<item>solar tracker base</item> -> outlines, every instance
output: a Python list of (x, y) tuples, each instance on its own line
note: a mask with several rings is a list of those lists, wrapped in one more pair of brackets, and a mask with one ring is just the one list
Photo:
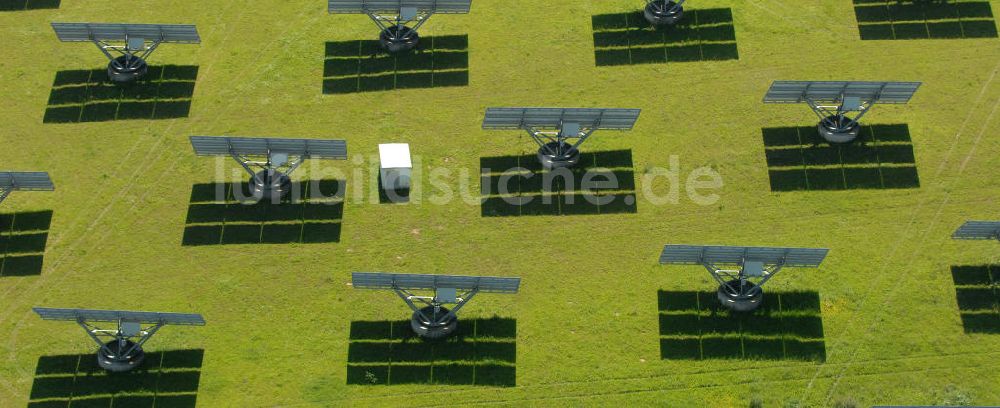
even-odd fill
[(733, 295), (732, 292), (740, 292), (740, 280), (731, 280), (720, 286), (717, 292), (718, 298), (724, 307), (737, 312), (746, 312), (754, 310), (760, 306), (763, 296), (763, 291), (759, 289), (756, 285), (750, 282), (746, 282), (744, 288), (743, 293), (739, 295)]
[(263, 170), (255, 174), (249, 181), (250, 191), (253, 197), (259, 200), (268, 199), (279, 200), (291, 191), (291, 183), (290, 179), (286, 174), (273, 170)]
[(125, 356), (119, 355), (125, 350), (129, 349), (136, 344), (131, 341), (125, 341), (124, 350), (119, 349), (119, 341), (116, 339), (105, 344), (105, 346), (111, 353), (107, 353), (104, 348), (99, 349), (97, 353), (97, 359), (98, 365), (106, 370), (114, 372), (123, 372), (131, 370), (141, 365), (144, 359), (144, 352), (139, 346), (130, 354)]
[(410, 27), (402, 26), (391, 26), (380, 32), (380, 44), (385, 50), (391, 53), (405, 52), (416, 48), (419, 42), (419, 34)]
[(670, 12), (661, 10), (671, 10), (676, 5), (675, 1), (659, 0), (647, 3), (647, 4), (644, 10), (644, 16), (647, 21), (654, 25), (672, 25), (679, 21), (683, 15), (683, 8), (681, 7), (676, 10), (678, 11)]
[[(453, 315), (449, 315), (441, 321), (433, 322), (425, 320), (420, 314), (432, 316), (434, 312), (434, 306), (427, 306), (419, 312), (414, 312), (411, 318), (411, 327), (415, 334), (426, 339), (440, 339), (446, 337), (455, 332), (458, 324), (458, 319)], [(439, 313), (443, 313), (447, 315), (449, 311), (447, 308), (441, 307)]]
[[(571, 149), (572, 146), (563, 142), (561, 150), (559, 150), (559, 142), (551, 142), (539, 149), (537, 156), (542, 165), (547, 169), (571, 167), (577, 164), (580, 158), (580, 152), (576, 149)], [(561, 155), (554, 155), (550, 153), (551, 151), (569, 151), (569, 153)]]
[(148, 64), (141, 58), (133, 56), (129, 57), (123, 55), (110, 62), (107, 69), (110, 80), (115, 83), (130, 83), (134, 82), (146, 74), (148, 70)]
[(820, 136), (831, 143), (838, 144), (848, 143), (853, 141), (858, 137), (861, 127), (858, 122), (851, 121), (841, 116), (830, 116), (820, 121), (818, 125), (818, 129)]

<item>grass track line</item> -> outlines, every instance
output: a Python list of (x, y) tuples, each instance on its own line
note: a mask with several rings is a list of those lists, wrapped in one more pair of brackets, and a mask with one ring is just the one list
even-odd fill
[[(122, 198), (129, 191), (134, 187), (141, 174), (146, 174), (154, 166), (160, 163), (165, 153), (165, 149), (157, 149), (169, 136), (170, 131), (177, 122), (172, 122), (164, 132), (164, 136), (156, 140), (142, 161), (140, 166), (132, 173), (129, 183), (121, 188), (115, 198), (103, 208), (98, 215), (88, 226), (84, 234), (73, 245), (71, 249), (76, 247), (86, 236)], [(25, 319), (31, 318), (32, 312), (28, 309), (15, 324), (10, 337), (8, 353), (12, 362), (14, 359), (18, 333)], [(251, 78), (264, 76), (273, 67), (269, 65), (261, 67), (255, 75), (246, 70), (246, 76)], [(12, 301), (0, 322), (4, 322), (7, 316), (11, 315), (10, 311), (20, 305)], [(303, 24), (296, 26), (301, 29), (296, 31), (294, 37), (301, 37), (310, 25)], [(263, 59), (267, 49), (278, 42), (271, 42), (258, 53), (257, 60)], [(70, 276), (74, 276), (82, 270), (75, 269), (69, 274), (60, 276), (57, 281), (61, 281)], [(104, 234), (96, 240), (86, 240), (86, 242), (99, 242), (110, 233), (110, 229), (106, 229)], [(187, 126), (188, 132), (198, 124), (198, 120), (193, 118)], [(147, 195), (143, 195), (128, 208), (133, 209)], [(67, 259), (69, 253), (58, 260), (52, 269), (58, 268), (62, 260)], [(236, 104), (227, 104), (225, 110), (230, 111), (239, 105)], [(166, 176), (167, 172), (158, 172), (157, 182)], [(101, 251), (92, 251), (89, 256), (80, 259), (90, 259), (90, 256), (97, 256)], [(30, 288), (34, 290), (43, 283), (39, 280)], [(146, 159), (154, 152), (158, 153), (152, 160)], [(22, 369), (18, 374), (25, 375), (32, 374)], [(320, 17), (314, 17), (309, 23), (316, 23)], [(3, 384), (9, 389), (14, 387), (6, 382)], [(219, 47), (219, 54), (225, 48)], [(182, 156), (182, 152), (176, 152), (178, 156)], [(292, 31), (287, 28), (285, 32)]]
[[(634, 377), (625, 377), (602, 379), (587, 381), (572, 381), (520, 386), (514, 388), (525, 390), (560, 387), (567, 386), (650, 380), (650, 379), (677, 378), (700, 376), (709, 376), (732, 371), (729, 369), (718, 369), (684, 373), (673, 373), (658, 375)], [(972, 356), (995, 355), (1000, 356), (1000, 351), (987, 353), (976, 351), (968, 351), (970, 352), (900, 357), (896, 358), (865, 360), (860, 363), (883, 368), (887, 362), (895, 362), (925, 360), (924, 365), (932, 365), (943, 360), (952, 360), (957, 357)], [(741, 370), (741, 371), (758, 373), (762, 371), (773, 370), (783, 370), (791, 368), (799, 368), (806, 369), (815, 364), (804, 363), (800, 364), (786, 364), (761, 367), (755, 367)], [(427, 396), (432, 395), (445, 395), (476, 391), (476, 389), (464, 389), (460, 390), (416, 392), (407, 395)], [(354, 398), (351, 400), (367, 400), (393, 398), (401, 397), (398, 395), (382, 395), (378, 396)], [(824, 363), (825, 365), (838, 366), (850, 364), (848, 361), (840, 363)], [(796, 380), (805, 380), (804, 376)], [(764, 377), (763, 373), (757, 377)]]
[[(935, 210), (934, 215), (930, 220), (930, 224), (924, 232), (916, 247), (910, 254), (910, 259), (923, 251), (928, 242), (926, 238), (928, 233), (932, 230), (944, 208), (950, 200), (952, 192), (946, 191), (942, 200)], [(963, 159), (963, 165), (959, 168), (955, 178), (951, 180), (951, 184), (959, 179), (965, 169), (964, 163), (968, 162), (975, 152), (975, 146), (979, 141), (982, 135), (989, 126), (1000, 103), (1000, 98), (994, 104), (990, 114), (984, 121), (981, 127), (980, 136), (974, 143), (968, 154)], [(870, 338), (879, 324), (880, 318), (888, 308), (880, 308), (873, 312), (873, 321), (866, 336)], [(840, 376), (838, 376), (828, 391), (826, 402), (828, 405), (839, 384)], [(882, 271), (878, 275), (879, 284), (886, 278), (885, 270), (888, 266), (888, 261), (894, 257), (890, 256), (883, 264)], [(900, 286), (894, 286), (888, 293), (886, 299), (898, 293)], [(923, 208), (926, 202), (933, 199), (929, 199), (919, 202), (917, 210), (913, 212), (914, 216)], [(892, 252), (895, 253), (904, 238), (897, 240)], [(842, 374), (851, 366), (847, 364), (840, 373)], [(862, 306), (866, 303), (869, 297), (865, 297), (862, 301)], [(857, 351), (851, 354), (851, 360), (857, 356)], [(916, 223), (916, 218), (911, 218), (911, 225)], [(909, 237), (911, 234), (904, 234), (903, 237)], [(875, 288), (879, 285), (871, 285), (870, 288)], [(941, 184), (949, 184), (946, 180)]]

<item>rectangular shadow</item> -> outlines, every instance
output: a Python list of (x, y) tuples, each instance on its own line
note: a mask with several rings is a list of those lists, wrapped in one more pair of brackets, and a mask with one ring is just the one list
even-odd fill
[(463, 35), (421, 37), (418, 49), (406, 53), (388, 54), (383, 52), (377, 40), (358, 40), (326, 43), (323, 79), (323, 94), (336, 94), (392, 90), (396, 89), (468, 86), (469, 80), (468, 35)]
[(146, 76), (133, 84), (119, 85), (110, 82), (105, 69), (60, 71), (56, 74), (43, 120), (44, 123), (65, 123), (94, 122), (135, 119), (171, 119), (187, 117), (189, 114), (199, 67), (167, 65), (165, 66), (151, 66)]
[(16, 11), (42, 9), (55, 9), (59, 8), (61, 4), (61, 0), (0, 0), (0, 11)]
[(28, 276), (41, 274), (44, 254), (47, 242), (52, 215), (52, 210), (44, 211), (10, 213), (8, 214), (0, 214), (0, 277), (17, 276)]
[(279, 202), (273, 203), (269, 200), (256, 201), (251, 197), (246, 182), (193, 184), (182, 243), (186, 246), (233, 244), (327, 243), (340, 241), (344, 202), (345, 180), (324, 179), (295, 182), (289, 194)]
[(635, 177), (630, 149), (616, 151), (582, 152), (579, 163), (575, 167), (547, 170), (542, 168), (536, 155), (489, 157), (481, 157), (481, 192), (482, 196), (481, 213), (483, 217), (502, 216), (556, 215), (587, 215), (629, 213), (637, 213), (637, 206)]
[(833, 145), (822, 139), (816, 127), (763, 128), (762, 132), (771, 187), (772, 191), (875, 189), (919, 188), (919, 181), (913, 148), (907, 124), (891, 124), (887, 125), (863, 125), (858, 139), (849, 144)]
[(998, 38), (998, 33), (993, 13), (989, 1), (979, 0), (854, 0), (854, 7), (861, 40), (953, 39), (984, 38)]
[(975, 266), (952, 266), (951, 271), (956, 290), (956, 298), (965, 333), (1000, 334), (1000, 265), (977, 265)]
[(360, 385), (436, 384), (512, 387), (516, 385), (516, 319), (494, 317), (487, 319), (460, 320), (455, 334), (445, 339), (434, 341), (423, 340), (414, 334), (408, 321), (357, 321), (351, 323), (347, 367), (347, 384)]
[(29, 407), (76, 407), (80, 406), (149, 407), (160, 406), (181, 407), (195, 407), (199, 384), (204, 351), (199, 349), (147, 352), (142, 365), (131, 371), (123, 373), (111, 373), (97, 366), (94, 354), (45, 356), (39, 358), (30, 394)]
[(660, 290), (658, 294), (659, 323), (661, 354), (662, 359), (750, 359), (824, 361), (826, 357), (823, 327), (818, 292), (766, 292), (761, 306), (752, 312), (746, 313), (733, 312), (720, 305), (715, 292), (669, 291)]
[(732, 11), (728, 8), (686, 10), (680, 22), (672, 26), (653, 27), (644, 19), (642, 11), (614, 14), (592, 15), (592, 23), (595, 52), (595, 62), (597, 66), (632, 65), (637, 64), (706, 61), (717, 60), (739, 60)]

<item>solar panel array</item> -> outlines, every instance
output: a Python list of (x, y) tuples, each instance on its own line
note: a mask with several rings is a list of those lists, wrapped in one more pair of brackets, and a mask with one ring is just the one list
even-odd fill
[(435, 290), (439, 288), (451, 288), (465, 290), (477, 289), (481, 292), (494, 293), (518, 293), (520, 278), (488, 277), (476, 276), (442, 275), (418, 274), (403, 274), (360, 272), (353, 272), (352, 277), (352, 284), (355, 288), (368, 289), (390, 289), (399, 288), (419, 290)]
[(764, 98), (764, 103), (798, 103), (810, 100), (816, 102), (840, 103), (845, 97), (856, 97), (881, 103), (898, 104), (905, 104), (910, 100), (921, 84), (920, 82), (869, 82), (847, 81), (774, 81)]
[(47, 172), (0, 172), (0, 189), (8, 190), (41, 191), (50, 191), (54, 190), (54, 186)]
[(542, 108), (520, 107), (500, 107), (487, 109), (482, 126), (483, 129), (523, 129), (527, 127), (542, 128), (558, 128), (564, 123), (578, 123), (583, 127), (595, 129), (610, 129), (625, 130), (632, 129), (640, 114), (641, 109), (593, 108)]
[(421, 12), (427, 12), (449, 14), (457, 14), (468, 13), (471, 7), (471, 0), (328, 0), (328, 13), (347, 14), (390, 13), (399, 13), (402, 8), (414, 8)]
[(660, 264), (701, 264), (705, 263), (738, 265), (746, 261), (758, 261), (767, 264), (778, 264), (791, 267), (817, 267), (825, 258), (829, 250), (818, 248), (796, 248), (720, 246), (666, 245), (660, 257)]
[(36, 307), (32, 309), (44, 320), (77, 321), (81, 320), (110, 322), (127, 321), (176, 325), (206, 325), (203, 317), (199, 314), (148, 312), (109, 310), (72, 309), (50, 308)]
[(1000, 221), (967, 221), (955, 231), (952, 237), (954, 239), (966, 239), (973, 240), (996, 239), (1000, 238)]
[(93, 23), (50, 23), (60, 41), (69, 42), (108, 41), (122, 41), (128, 37), (135, 38), (140, 38), (168, 43), (200, 43), (200, 38), (195, 25), (131, 24)]
[(293, 155), (303, 155), (313, 158), (347, 159), (347, 148), (346, 141), (340, 140), (264, 138), (230, 137), (200, 136), (191, 136), (190, 140), (196, 154), (200, 156), (212, 156), (236, 154), (241, 155), (267, 155), (273, 153), (285, 153)]

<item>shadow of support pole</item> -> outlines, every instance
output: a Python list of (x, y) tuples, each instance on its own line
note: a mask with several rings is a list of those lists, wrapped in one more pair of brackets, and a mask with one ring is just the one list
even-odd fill
[(954, 39), (997, 38), (998, 32), (989, 0), (854, 0), (854, 8), (861, 40)]
[(543, 215), (585, 215), (637, 213), (636, 187), (631, 150), (581, 152), (579, 164), (573, 168), (543, 169), (535, 155), (492, 157), (481, 158), (481, 190), (482, 196), (481, 213), (483, 217)]
[(61, 0), (0, 0), (0, 11), (21, 11), (43, 9), (58, 9), (61, 4)]
[(252, 199), (246, 182), (193, 184), (182, 244), (188, 246), (234, 244), (339, 243), (343, 219), (345, 180), (324, 180), (310, 180), (293, 183), (289, 196), (274, 204), (266, 200), (260, 202)]
[(670, 26), (653, 27), (644, 19), (642, 11), (625, 13), (596, 15), (592, 16), (592, 23), (596, 66), (604, 66), (707, 61), (738, 60), (739, 56), (732, 13), (729, 8), (685, 10), (685, 15), (676, 25)]
[(37, 212), (24, 212), (8, 214), (0, 214), (0, 258), (0, 277), (40, 275), (42, 271), (44, 254), (52, 217), (52, 211), (39, 211)]
[(752, 312), (733, 312), (721, 305), (715, 292), (659, 291), (658, 296), (661, 358), (666, 359), (742, 359), (824, 361), (826, 357), (823, 327), (818, 294), (814, 292), (765, 292), (761, 307)]
[(875, 189), (891, 189), (918, 188), (920, 184), (909, 130), (906, 124), (863, 125), (859, 138), (850, 144), (832, 145), (821, 139), (815, 126), (805, 127), (768, 128), (762, 129), (767, 164), (772, 191)]
[(104, 370), (97, 365), (95, 354), (44, 356), (39, 358), (28, 404), (29, 408), (66, 407), (162, 407), (191, 408), (195, 407), (199, 387), (204, 350), (191, 349), (156, 352), (147, 352), (143, 364), (131, 372), (113, 373)]
[(108, 78), (106, 69), (57, 71), (43, 120), (44, 123), (63, 123), (96, 122), (137, 119), (171, 119), (188, 117), (190, 110), (199, 67), (195, 66), (181, 66), (168, 65), (149, 67), (148, 73), (135, 83), (122, 85), (112, 83)]
[(324, 94), (336, 94), (392, 90), (397, 89), (469, 86), (469, 74), (468, 35), (463, 35), (421, 37), (419, 48), (414, 51), (395, 54), (384, 53), (377, 40), (358, 40), (326, 43), (322, 89)]
[(461, 320), (455, 334), (445, 339), (429, 341), (417, 337), (413, 332), (408, 321), (357, 321), (351, 323), (348, 354), (347, 383), (357, 385), (443, 384), (512, 387), (516, 385), (516, 319), (495, 318)]

